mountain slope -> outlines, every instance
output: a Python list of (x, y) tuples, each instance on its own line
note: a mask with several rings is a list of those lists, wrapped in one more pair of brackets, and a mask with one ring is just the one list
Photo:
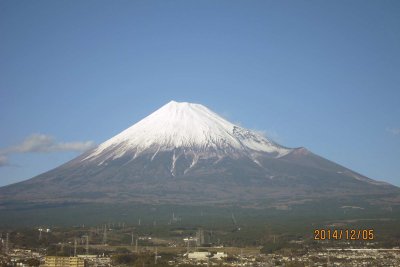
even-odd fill
[(329, 197), (368, 197), (374, 202), (394, 201), (399, 195), (399, 189), (393, 186), (375, 181), (312, 153), (304, 148), (286, 148), (259, 134), (230, 123), (202, 105), (187, 103), (179, 103), (172, 101), (134, 125), (90, 151), (57, 168), (26, 181), (0, 188), (0, 201), (65, 202), (125, 202), (190, 204), (227, 204), (266, 205), (264, 203), (314, 200)]

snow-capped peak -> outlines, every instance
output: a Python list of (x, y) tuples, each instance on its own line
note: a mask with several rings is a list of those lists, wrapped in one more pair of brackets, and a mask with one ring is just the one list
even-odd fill
[(107, 151), (108, 157), (117, 158), (122, 156), (130, 151), (134, 151), (136, 155), (147, 151), (152, 152), (171, 150), (178, 148), (184, 148), (205, 151), (211, 149), (214, 151), (243, 151), (250, 153), (258, 152), (263, 153), (270, 153), (277, 157), (285, 155), (291, 151), (291, 149), (285, 148), (277, 144), (265, 137), (257, 133), (233, 124), (218, 115), (203, 105), (185, 102), (179, 102), (171, 101), (137, 123), (110, 139), (100, 145), (90, 154), (85, 159), (95, 159), (103, 153)]

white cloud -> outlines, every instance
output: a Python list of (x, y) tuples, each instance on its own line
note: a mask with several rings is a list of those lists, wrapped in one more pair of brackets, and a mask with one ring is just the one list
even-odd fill
[(93, 141), (87, 141), (85, 142), (73, 142), (61, 143), (57, 143), (54, 147), (55, 151), (72, 151), (83, 152), (88, 150), (92, 148), (94, 148), (95, 145)]
[(0, 155), (0, 167), (4, 166), (9, 165), (7, 157), (4, 155)]
[(271, 140), (271, 141), (280, 143), (282, 142), (282, 138), (281, 137), (276, 131), (272, 130), (264, 130), (252, 129), (252, 131), (253, 131)]
[(82, 142), (57, 142), (54, 137), (48, 135), (42, 134), (33, 134), (25, 139), (24, 141), (17, 145), (5, 150), (9, 153), (16, 153), (39, 152), (52, 152), (69, 151), (73, 151), (82, 152), (94, 147), (94, 142), (90, 141)]
[(93, 141), (79, 142), (60, 142), (56, 141), (54, 137), (48, 135), (42, 134), (33, 134), (25, 139), (19, 144), (0, 150), (0, 166), (8, 165), (8, 161), (7, 157), (9, 154), (22, 153), (41, 153), (60, 152), (73, 151), (78, 152), (82, 152), (90, 149), (94, 147), (95, 143)]
[(387, 128), (387, 131), (392, 134), (398, 136), (396, 135), (400, 135), (400, 128)]

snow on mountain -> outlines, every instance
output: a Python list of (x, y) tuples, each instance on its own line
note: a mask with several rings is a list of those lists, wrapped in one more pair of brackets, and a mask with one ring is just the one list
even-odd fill
[(154, 153), (153, 158), (160, 151), (170, 151), (180, 148), (205, 153), (203, 152), (211, 151), (224, 154), (238, 154), (254, 155), (258, 153), (267, 153), (274, 157), (281, 157), (291, 152), (293, 150), (281, 146), (254, 131), (248, 130), (233, 124), (218, 115), (203, 105), (191, 103), (171, 101), (145, 118), (119, 134), (101, 144), (82, 160), (94, 160), (107, 153), (107, 159), (115, 159), (123, 156), (129, 153), (134, 154), (134, 158), (143, 153)]
[[(262, 135), (229, 122), (202, 105), (187, 103), (179, 103), (172, 101), (124, 131), (95, 148), (56, 168), (23, 182), (0, 188), (0, 205), (16, 201), (59, 203), (88, 203), (93, 202), (120, 203), (221, 205), (230, 204), (260, 207), (267, 205), (301, 203), (312, 200), (323, 202), (327, 199), (357, 199), (357, 206), (361, 196), (374, 205), (378, 203), (399, 203), (399, 189), (389, 185), (380, 183), (317, 155), (304, 148), (291, 149), (280, 146)], [(348, 207), (353, 203), (345, 203)]]

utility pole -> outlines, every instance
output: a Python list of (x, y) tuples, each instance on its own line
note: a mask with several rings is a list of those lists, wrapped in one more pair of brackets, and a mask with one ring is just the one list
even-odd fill
[(331, 266), (330, 261), (329, 248), (327, 251), (327, 267), (330, 267)]
[(106, 245), (107, 243), (107, 225), (104, 226), (103, 240), (103, 244)]
[(157, 265), (157, 261), (158, 253), (157, 254), (158, 250), (157, 252), (157, 246), (155, 249), (155, 265)]
[(86, 239), (86, 255), (90, 254), (89, 253), (89, 237), (87, 234)]
[(86, 238), (86, 255), (90, 254), (89, 253), (89, 236), (87, 235), (82, 236)]
[(240, 256), (240, 265), (243, 266), (243, 249), (241, 249)]
[(9, 252), (9, 233), (7, 233), (6, 236), (5, 253), (8, 254)]
[(78, 256), (77, 255), (76, 250), (77, 252), (77, 241), (75, 237), (74, 239), (74, 257)]
[(133, 236), (133, 232), (131, 232), (131, 246), (133, 246), (134, 239)]
[(138, 240), (136, 237), (136, 242), (135, 247), (136, 245), (135, 250), (137, 254), (138, 252)]

